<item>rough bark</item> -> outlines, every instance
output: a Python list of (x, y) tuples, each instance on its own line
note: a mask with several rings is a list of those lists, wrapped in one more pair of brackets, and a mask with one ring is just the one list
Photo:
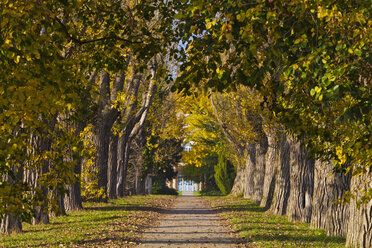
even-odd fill
[[(98, 174), (98, 187), (105, 189), (105, 192), (107, 192), (107, 183), (108, 161), (109, 148), (111, 129), (119, 114), (116, 108), (114, 108), (111, 106), (113, 102), (116, 98), (118, 92), (122, 91), (124, 83), (125, 75), (124, 73), (117, 75), (113, 83), (111, 91), (110, 90), (110, 79), (109, 75), (106, 71), (102, 71), (100, 81), (100, 92), (99, 111), (96, 120), (94, 124), (93, 135), (93, 141), (95, 145), (96, 149), (95, 168), (97, 168)], [(104, 201), (107, 201), (107, 199), (100, 199)]]
[(356, 192), (356, 198), (350, 200), (350, 216), (348, 226), (348, 230), (346, 238), (346, 247), (367, 248), (372, 247), (372, 200), (360, 204), (358, 208), (358, 203), (361, 199), (363, 194), (363, 190), (370, 190), (372, 187), (372, 171), (370, 168), (369, 171), (360, 176), (357, 175), (352, 177), (351, 182), (351, 192)]
[(311, 218), (312, 208), (312, 201), (314, 185), (314, 160), (309, 160), (307, 152), (305, 148), (301, 146), (300, 142), (296, 142), (293, 137), (289, 137), (290, 151), (290, 194), (288, 202), (288, 208), (287, 215), (291, 221), (295, 221), (310, 222)]
[(350, 190), (350, 178), (351, 180), (350, 172), (347, 176), (342, 173), (331, 174), (333, 166), (331, 163), (327, 163), (317, 160), (315, 163), (314, 184), (313, 207), (311, 221), (311, 226), (314, 228), (326, 229), (329, 236), (346, 236), (349, 216), (349, 204), (337, 204), (335, 201), (342, 198), (346, 191)]
[(101, 119), (95, 126), (94, 132), (94, 136), (93, 140), (96, 148), (96, 153), (95, 166), (98, 170), (98, 187), (106, 189), (107, 183), (107, 174), (108, 164), (107, 166), (108, 161), (109, 139), (113, 122), (109, 120), (108, 115), (104, 115), (99, 119)]
[(323, 163), (318, 160), (315, 161), (314, 180), (314, 189), (313, 204), (313, 208), (311, 220), (311, 227), (325, 229), (327, 224), (327, 215), (328, 209), (332, 203), (330, 199), (333, 197), (328, 194), (328, 188), (327, 183), (329, 175), (331, 171), (331, 167), (330, 164)]
[(277, 137), (273, 134), (269, 133), (267, 133), (268, 149), (266, 153), (265, 160), (265, 176), (263, 184), (263, 189), (262, 198), (260, 204), (260, 206), (265, 207), (263, 208), (268, 209), (271, 205), (273, 199), (275, 186), (275, 179), (277, 171), (274, 169), (277, 169), (279, 165), (276, 164), (279, 162), (279, 152), (278, 141)]
[[(64, 206), (66, 211), (78, 211), (83, 209), (82, 205), (81, 188), (80, 179), (76, 179), (78, 180), (74, 183), (66, 186), (66, 188), (68, 192), (65, 196), (64, 199)], [(75, 170), (73, 171), (77, 174), (80, 175), (81, 171), (81, 162), (79, 162), (80, 164), (79, 169), (80, 167), (80, 173)]]
[[(79, 156), (74, 167), (73, 172), (76, 177), (76, 181), (73, 183), (66, 186), (67, 193), (64, 196), (64, 206), (66, 211), (78, 211), (83, 209), (82, 205), (81, 186), (81, 175), (83, 164), (83, 158)], [(76, 112), (80, 113), (78, 120), (73, 121), (65, 122), (66, 127), (71, 131), (71, 127), (74, 127), (76, 136), (80, 134), (84, 129), (87, 125), (87, 120), (90, 116), (80, 109)], [(89, 106), (88, 100), (90, 96), (88, 95), (95, 81), (96, 75), (96, 70), (94, 70), (90, 76), (88, 87), (84, 94), (81, 97), (83, 108)], [(71, 155), (67, 155), (64, 159), (71, 161), (73, 159)], [(72, 113), (68, 113), (67, 115), (72, 115)]]
[(108, 167), (108, 182), (107, 186), (108, 196), (109, 199), (113, 199), (117, 198), (116, 188), (117, 178), (117, 166), (118, 160), (117, 162), (118, 144), (118, 135), (112, 134), (110, 140), (109, 148)]
[(236, 177), (235, 177), (233, 186), (231, 192), (231, 194), (235, 195), (239, 195), (244, 193), (245, 177), (245, 164), (243, 163), (238, 163), (237, 168)]
[(256, 144), (248, 144), (247, 147), (246, 154), (245, 159), (246, 157), (245, 171), (245, 175), (244, 194), (244, 198), (248, 198), (249, 199), (254, 200), (255, 188), (255, 183), (254, 179), (256, 170)]
[(116, 193), (118, 197), (122, 197), (125, 195), (126, 183), (126, 178), (129, 158), (130, 148), (130, 134), (135, 125), (136, 117), (139, 118), (137, 115), (133, 115), (133, 113), (137, 107), (138, 102), (137, 98), (138, 96), (141, 77), (129, 81), (131, 82), (128, 86), (127, 93), (128, 91), (128, 96), (132, 96), (133, 99), (135, 99), (132, 103), (129, 97), (128, 100), (128, 106), (130, 103), (130, 108), (126, 109), (122, 114), (122, 124), (126, 126), (121, 132), (118, 139), (117, 152), (117, 168), (116, 189)]
[(256, 160), (254, 178), (254, 192), (253, 199), (256, 203), (260, 203), (263, 193), (263, 188), (265, 176), (266, 162), (266, 155), (268, 148), (268, 140), (266, 135), (262, 132), (261, 133), (261, 137), (259, 141), (256, 146), (256, 154), (255, 156)]
[(277, 157), (278, 161), (274, 164), (278, 167), (274, 168), (277, 172), (275, 177), (275, 181), (274, 194), (271, 207), (270, 206), (270, 211), (276, 214), (283, 215), (287, 212), (288, 201), (290, 190), (290, 148), (285, 134), (281, 134), (279, 144), (278, 151), (279, 155)]
[(130, 148), (129, 143), (128, 145), (129, 134), (126, 133), (120, 137), (119, 136), (118, 145), (118, 149), (117, 158), (118, 162), (117, 167), (117, 175), (116, 192), (118, 197), (122, 197), (125, 195), (126, 179), (128, 164)]

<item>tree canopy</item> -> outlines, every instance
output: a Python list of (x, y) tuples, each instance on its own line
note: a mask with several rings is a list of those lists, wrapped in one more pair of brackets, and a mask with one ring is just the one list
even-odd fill
[[(175, 176), (173, 167), (179, 162), (182, 144), (192, 141), (194, 149), (184, 153), (183, 162), (194, 166), (190, 173), (218, 170), (217, 181), (229, 180), (226, 164), (231, 161), (237, 169), (257, 153), (265, 154), (263, 141), (261, 151), (250, 145), (262, 142), (267, 129), (274, 129), (286, 133), (280, 141), (291, 142), (293, 149), (302, 154), (309, 152), (313, 158), (324, 161), (336, 173), (349, 173), (355, 178), (371, 175), (372, 154), (371, 53), (371, 2), (362, 0), (339, 1), (323, 0), (240, 0), (234, 1), (188, 0), (175, 1), (123, 0), (103, 1), (61, 0), (31, 1), (1, 1), (0, 6), (0, 211), (1, 226), (7, 217), (29, 221), (41, 212), (57, 212), (70, 192), (77, 192), (78, 198), (105, 200), (125, 195), (128, 167), (136, 165), (136, 174), (155, 174), (164, 181)], [(366, 178), (360, 185), (364, 186), (360, 202), (369, 202), (372, 197), (372, 190)], [(286, 139), (285, 135), (295, 137), (298, 143)], [(262, 182), (264, 178), (252, 178), (252, 183)], [(221, 186), (227, 194), (230, 183)], [(306, 151), (298, 146), (301, 142), (306, 145)], [(137, 184), (141, 179), (136, 175)]]
[[(338, 160), (337, 170), (348, 171), (352, 169), (355, 175), (366, 172), (371, 165), (371, 108), (371, 36), (370, 3), (366, 1), (327, 1), (319, 0), (263, 1), (225, 1), (216, 3), (209, 1), (191, 1), (184, 10), (177, 14), (177, 18), (184, 20), (182, 29), (186, 30), (183, 41), (188, 43), (185, 54), (186, 61), (181, 67), (181, 74), (178, 80), (178, 87), (187, 89), (189, 84), (205, 87), (210, 87), (216, 90), (235, 89), (240, 84), (255, 88), (263, 97), (263, 107), (269, 110), (288, 131), (296, 134), (297, 138), (305, 141), (313, 155), (324, 160)], [(345, 168), (346, 160), (352, 163)]]

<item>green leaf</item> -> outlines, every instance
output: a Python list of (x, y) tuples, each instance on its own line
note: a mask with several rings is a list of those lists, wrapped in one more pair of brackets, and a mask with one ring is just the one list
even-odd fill
[(314, 88), (310, 90), (310, 95), (312, 96), (316, 95), (314, 94), (316, 93)]

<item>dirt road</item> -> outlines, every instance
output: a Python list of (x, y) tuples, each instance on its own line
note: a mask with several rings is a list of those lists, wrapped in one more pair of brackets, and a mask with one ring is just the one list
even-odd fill
[(191, 192), (184, 192), (182, 196), (178, 197), (174, 206), (165, 213), (158, 226), (152, 228), (144, 232), (142, 240), (138, 247), (142, 248), (147, 247), (151, 248), (158, 247), (243, 247), (245, 246), (239, 245), (233, 234), (222, 224), (218, 216), (210, 209), (206, 206), (204, 201), (201, 197), (193, 196)]

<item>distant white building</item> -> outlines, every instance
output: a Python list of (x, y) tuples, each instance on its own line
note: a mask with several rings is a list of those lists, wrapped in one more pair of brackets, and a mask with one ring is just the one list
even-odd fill
[[(167, 184), (168, 187), (173, 188), (179, 191), (201, 191), (202, 187), (201, 189), (202, 184), (191, 180), (185, 180), (183, 177), (182, 173), (182, 169), (185, 165), (186, 164), (180, 163), (178, 165), (174, 167), (174, 170), (178, 172), (177, 178), (175, 178), (171, 181), (168, 181)], [(187, 151), (191, 151), (192, 149), (193, 142), (192, 141), (185, 143), (182, 150)]]
[(188, 142), (183, 146), (183, 150), (186, 151), (191, 151), (192, 149), (193, 142)]

